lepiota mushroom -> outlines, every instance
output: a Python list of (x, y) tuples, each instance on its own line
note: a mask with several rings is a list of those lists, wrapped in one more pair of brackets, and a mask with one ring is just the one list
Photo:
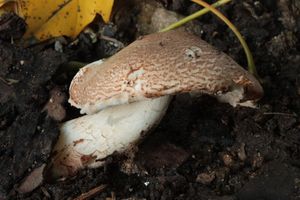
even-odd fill
[(179, 29), (163, 33), (157, 33), (145, 36), (137, 40), (104, 62), (99, 61), (89, 64), (80, 70), (73, 79), (69, 89), (70, 97), (69, 102), (74, 106), (81, 109), (81, 113), (88, 113), (86, 115), (61, 124), (59, 140), (54, 149), (54, 155), (50, 167), (52, 176), (56, 177), (72, 175), (78, 170), (85, 167), (97, 167), (103, 165), (105, 158), (115, 152), (122, 153), (130, 150), (142, 136), (157, 124), (163, 116), (168, 106), (171, 96), (181, 93), (191, 92), (196, 93), (203, 93), (215, 96), (223, 102), (227, 102), (234, 106), (240, 104), (242, 105), (259, 100), (263, 94), (263, 90), (258, 81), (249, 73), (241, 67), (227, 55), (217, 50), (207, 43), (196, 36)]

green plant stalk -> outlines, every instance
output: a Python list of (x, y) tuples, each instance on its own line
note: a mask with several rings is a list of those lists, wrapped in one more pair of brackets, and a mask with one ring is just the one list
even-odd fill
[(228, 25), (228, 26), (234, 33), (239, 40), (245, 52), (247, 58), (248, 66), (248, 71), (257, 77), (258, 77), (252, 54), (246, 42), (243, 37), (235, 26), (219, 11), (212, 6), (201, 0), (191, 0), (194, 2), (206, 8), (216, 15), (217, 16), (224, 22)]
[[(158, 32), (165, 32), (179, 27), (186, 23), (203, 15), (209, 12), (211, 10), (208, 8), (203, 8), (203, 9), (197, 12), (182, 19), (176, 22), (161, 30)], [(218, 7), (231, 1), (232, 0), (220, 0), (210, 6), (217, 7)]]

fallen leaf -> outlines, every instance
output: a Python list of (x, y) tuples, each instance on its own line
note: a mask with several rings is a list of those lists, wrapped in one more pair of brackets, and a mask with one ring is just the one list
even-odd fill
[(11, 2), (15, 2), (15, 0), (0, 0), (0, 7), (1, 7), (5, 4), (7, 4)]
[(15, 2), (16, 6), (15, 11), (20, 17), (24, 18), (28, 26), (24, 37), (29, 38), (33, 36), (37, 39), (42, 41), (50, 38), (59, 36), (63, 35), (75, 38), (88, 24), (92, 22), (96, 15), (96, 14), (100, 14), (105, 22), (109, 21), (110, 16), (114, 0), (0, 0), (0, 6), (4, 6), (8, 3)]
[(46, 166), (46, 164), (42, 164), (40, 167), (33, 169), (33, 171), (26, 177), (21, 181), (21, 183), (17, 189), (18, 192), (24, 194), (22, 193), (27, 193), (32, 191), (40, 185), (43, 181), (43, 173), (44, 169)]
[(12, 12), (16, 9), (15, 4), (13, 1), (14, 0), (0, 0), (0, 8), (1, 6), (0, 12), (0, 16), (4, 14), (4, 13), (11, 12)]

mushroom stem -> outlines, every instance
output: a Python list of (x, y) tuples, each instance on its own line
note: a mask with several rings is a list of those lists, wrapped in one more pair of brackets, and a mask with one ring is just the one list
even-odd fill
[(51, 180), (75, 174), (80, 169), (86, 167), (98, 167), (104, 164), (105, 158), (114, 153), (120, 153), (126, 151), (130, 151), (137, 141), (152, 128), (157, 125), (165, 113), (171, 98), (171, 95), (157, 98), (107, 108), (95, 114), (83, 116), (62, 124), (60, 130), (61, 132), (57, 143), (54, 149), (54, 157), (50, 167)]

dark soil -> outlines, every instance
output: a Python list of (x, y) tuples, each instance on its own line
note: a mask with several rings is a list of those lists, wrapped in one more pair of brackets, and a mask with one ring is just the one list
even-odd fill
[[(247, 0), (234, 2), (222, 7), (221, 11), (235, 24), (246, 39), (254, 56), (259, 75), (263, 83), (265, 94), (257, 109), (241, 107), (233, 108), (229, 105), (220, 103), (211, 97), (206, 96), (196, 99), (186, 95), (179, 95), (173, 101), (160, 125), (140, 145), (134, 163), (138, 167), (135, 174), (126, 174), (122, 169), (123, 157), (113, 157), (104, 168), (83, 170), (76, 176), (67, 180), (54, 183), (43, 182), (37, 189), (26, 194), (20, 194), (25, 191), (20, 185), (26, 176), (31, 176), (47, 163), (51, 150), (57, 139), (59, 122), (78, 115), (78, 111), (68, 105), (65, 98), (60, 96), (68, 95), (68, 85), (74, 73), (65, 64), (70, 61), (88, 62), (112, 55), (117, 49), (104, 39), (93, 44), (87, 34), (80, 34), (78, 43), (72, 46), (63, 38), (58, 39), (63, 45), (64, 54), (54, 50), (53, 41), (25, 48), (11, 43), (11, 37), (18, 40), (24, 31), (24, 23), (14, 15), (0, 18), (0, 178), (0, 199), (72, 199), (103, 184), (107, 185), (104, 191), (97, 194), (93, 199), (169, 199), (256, 200), (260, 199), (271, 200), (300, 199), (300, 45), (300, 5), (297, 0)], [(241, 46), (231, 31), (213, 15), (209, 14), (196, 21), (202, 38), (234, 58), (241, 66), (246, 66), (246, 60)], [(103, 31), (107, 36), (121, 41), (125, 44), (133, 40), (135, 31), (135, 20), (138, 10), (129, 10), (123, 21), (115, 21), (116, 26), (104, 26)], [(165, 7), (185, 15), (192, 13), (199, 9), (197, 5), (184, 0), (159, 0)]]

